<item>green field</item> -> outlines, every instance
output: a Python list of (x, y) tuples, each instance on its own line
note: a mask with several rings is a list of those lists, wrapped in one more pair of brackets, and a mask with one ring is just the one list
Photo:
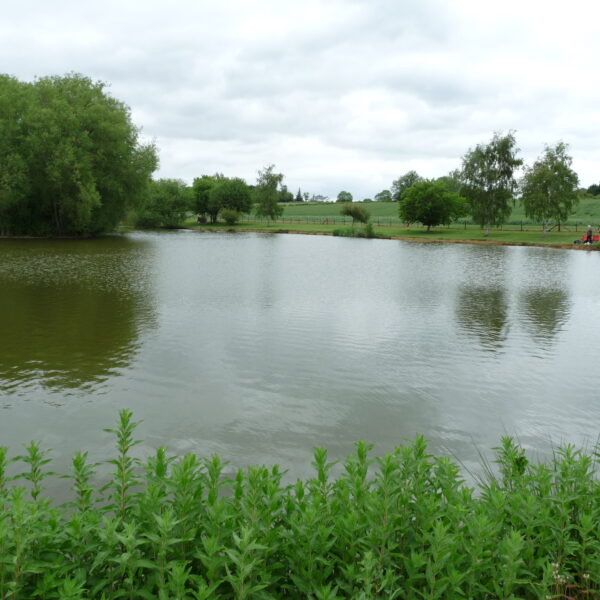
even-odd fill
[[(429, 232), (417, 223), (407, 227), (398, 218), (398, 204), (393, 202), (374, 202), (364, 204), (372, 215), (371, 219), (376, 236), (382, 238), (409, 238), (430, 241), (463, 241), (501, 243), (505, 244), (550, 245), (560, 246), (572, 245), (575, 240), (580, 240), (588, 225), (592, 224), (596, 231), (600, 222), (600, 199), (586, 197), (581, 199), (577, 209), (567, 221), (561, 225), (561, 232), (556, 227), (544, 234), (541, 224), (525, 218), (522, 206), (517, 204), (506, 224), (500, 227), (491, 229), (488, 235), (468, 218), (454, 223), (449, 227), (443, 226), (435, 227)], [(282, 217), (274, 221), (259, 219), (252, 215), (247, 215), (235, 226), (234, 230), (261, 230), (284, 233), (285, 232), (333, 234), (337, 230), (347, 230), (352, 224), (352, 218), (340, 216), (341, 205), (337, 203), (301, 203), (296, 204), (285, 204)], [(198, 225), (195, 219), (189, 219), (183, 226), (204, 229), (233, 229), (223, 223)], [(593, 248), (597, 250), (598, 244), (594, 244)]]
[[(435, 228), (428, 232), (420, 226), (405, 227), (400, 224), (394, 225), (375, 225), (374, 230), (378, 238), (406, 239), (421, 240), (431, 242), (459, 242), (490, 243), (520, 245), (563, 246), (572, 246), (575, 239), (580, 239), (582, 234), (581, 227), (578, 232), (570, 229), (564, 229), (560, 232), (554, 231), (544, 234), (541, 228), (521, 230), (512, 226), (491, 230), (487, 236), (481, 228), (473, 225)], [(220, 223), (216, 224), (198, 225), (191, 219), (184, 226), (200, 230), (215, 231), (262, 231), (274, 233), (298, 233), (331, 235), (337, 230), (350, 230), (349, 224), (295, 222), (279, 220), (275, 222), (257, 221), (245, 221), (233, 227)], [(599, 243), (591, 246), (580, 246), (587, 249), (600, 249)], [(357, 225), (355, 229), (359, 230), (363, 228)]]
[[(299, 216), (298, 217), (316, 216), (314, 217), (328, 217), (339, 216), (341, 208), (344, 205), (340, 203), (319, 203), (295, 203), (283, 204), (284, 208), (284, 218)], [(394, 202), (371, 202), (369, 203), (358, 203), (365, 206), (369, 211), (373, 217), (390, 217), (398, 219), (398, 204)]]
[[(301, 221), (315, 222), (319, 219), (336, 219), (341, 223), (343, 219), (340, 215), (341, 205), (337, 203), (293, 203), (284, 205), (284, 213), (282, 217), (284, 221), (290, 219)], [(584, 228), (591, 223), (596, 229), (600, 223), (600, 198), (594, 197), (582, 197), (576, 209), (565, 223), (567, 227), (576, 228)], [(398, 204), (394, 202), (372, 202), (363, 204), (371, 214), (374, 224), (387, 224), (400, 223), (398, 215)], [(506, 224), (511, 225), (541, 225), (525, 217), (524, 211), (521, 203), (517, 202)], [(347, 217), (346, 222), (351, 222)]]

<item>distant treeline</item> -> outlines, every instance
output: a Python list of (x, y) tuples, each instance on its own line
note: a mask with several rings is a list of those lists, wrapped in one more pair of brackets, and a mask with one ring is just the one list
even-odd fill
[(219, 217), (231, 225), (235, 224), (242, 214), (254, 213), (260, 218), (276, 219), (284, 212), (281, 203), (297, 201), (304, 202), (305, 198), (299, 189), (295, 198), (282, 183), (284, 178), (283, 174), (275, 172), (275, 165), (269, 165), (258, 172), (256, 185), (248, 185), (242, 178), (236, 177), (230, 178), (219, 173), (195, 178), (191, 187), (181, 180), (173, 179), (163, 179), (151, 181), (146, 200), (136, 212), (133, 218), (134, 224), (141, 227), (177, 227), (186, 219), (189, 213), (197, 215), (199, 221), (215, 223)]
[[(91, 235), (111, 230), (126, 217), (140, 227), (177, 227), (192, 213), (201, 221), (236, 223), (240, 215), (253, 213), (260, 218), (274, 219), (281, 215), (282, 204), (326, 200), (325, 196), (299, 191), (294, 195), (283, 182), (284, 176), (269, 165), (260, 170), (255, 184), (248, 184), (240, 177), (227, 177), (220, 173), (197, 177), (191, 186), (178, 179), (151, 180), (151, 176), (158, 166), (157, 150), (153, 144), (141, 144), (128, 107), (105, 92), (105, 84), (77, 74), (61, 77), (44, 77), (27, 84), (7, 75), (0, 75), (0, 235)], [(522, 165), (513, 131), (506, 134), (496, 133), (488, 144), (479, 144), (464, 155), (460, 168), (435, 179), (424, 179), (414, 171), (407, 172), (373, 197), (377, 201), (397, 201), (399, 218), (408, 223), (419, 222), (428, 227), (448, 223), (468, 215), (473, 221), (486, 228), (499, 225), (507, 219), (517, 198), (521, 200), (526, 216), (547, 226), (564, 222), (577, 203), (578, 177), (571, 167), (572, 160), (563, 141), (545, 148), (543, 155), (530, 166), (526, 166), (520, 180), (516, 180), (516, 172)], [(337, 196), (338, 203), (353, 202), (353, 194), (343, 189)], [(600, 195), (600, 185), (594, 184), (586, 190), (593, 196)]]

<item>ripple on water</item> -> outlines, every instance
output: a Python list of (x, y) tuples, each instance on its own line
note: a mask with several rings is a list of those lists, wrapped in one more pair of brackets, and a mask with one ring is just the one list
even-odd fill
[[(288, 236), (181, 234), (176, 232), (70, 243), (0, 244), (0, 398), (5, 409), (0, 425), (3, 443), (17, 444), (52, 428), (81, 448), (89, 442), (90, 424), (110, 426), (118, 407), (132, 407), (156, 441), (204, 452), (217, 450), (235, 462), (281, 460), (301, 472), (315, 445), (329, 446), (333, 459), (345, 456), (356, 439), (369, 439), (385, 450), (422, 432), (436, 451), (448, 448), (467, 465), (478, 462), (477, 450), (493, 447), (504, 433), (516, 433), (530, 448), (546, 448), (548, 437), (577, 441), (591, 436), (600, 426), (594, 395), (600, 384), (596, 358), (600, 349), (600, 282), (589, 275), (600, 266), (598, 256), (523, 248), (442, 245)], [(77, 427), (63, 417), (76, 415)]]

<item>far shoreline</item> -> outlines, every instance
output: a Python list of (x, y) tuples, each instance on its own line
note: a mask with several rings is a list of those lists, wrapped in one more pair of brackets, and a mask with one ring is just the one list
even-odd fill
[[(593, 244), (589, 245), (584, 243), (579, 244), (530, 242), (522, 241), (488, 240), (448, 239), (437, 237), (428, 239), (427, 237), (403, 236), (394, 235), (390, 236), (382, 235), (377, 235), (376, 237), (370, 238), (351, 238), (354, 239), (371, 239), (392, 240), (422, 243), (463, 244), (481, 245), (535, 247), (573, 250), (596, 251), (600, 250), (600, 244)], [(255, 228), (243, 228), (243, 229), (227, 226), (223, 227), (182, 227), (181, 229), (196, 231), (238, 233), (244, 233), (248, 232), (257, 233), (282, 234), (307, 235), (329, 236), (334, 237), (333, 231), (308, 231), (280, 228), (275, 229)]]
[[(435, 236), (435, 231), (427, 233), (423, 232), (421, 236), (399, 235), (390, 235), (378, 234), (371, 238), (356, 236), (334, 236), (334, 232), (330, 230), (308, 230), (284, 228), (256, 228), (212, 225), (204, 226), (192, 226), (188, 225), (174, 228), (161, 228), (157, 230), (178, 230), (197, 231), (213, 233), (253, 233), (307, 235), (338, 237), (348, 237), (352, 239), (367, 239), (390, 240), (421, 243), (458, 244), (499, 246), (536, 247), (569, 250), (600, 251), (600, 243), (590, 245), (583, 243), (565, 243), (488, 239), (467, 239), (459, 238), (451, 239)], [(125, 226), (121, 231), (117, 230), (94, 236), (42, 236), (20, 235), (10, 236), (0, 235), (0, 241), (13, 240), (88, 240), (112, 235), (116, 233), (123, 233), (123, 229), (130, 231), (153, 231), (149, 229), (136, 229)]]

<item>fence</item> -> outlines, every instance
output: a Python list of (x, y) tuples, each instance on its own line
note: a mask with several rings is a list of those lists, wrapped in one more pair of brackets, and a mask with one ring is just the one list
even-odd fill
[[(242, 217), (239, 222), (253, 223), (298, 224), (333, 225), (352, 225), (352, 218), (339, 215), (333, 216), (305, 216), (296, 216), (284, 217), (272, 220), (254, 217)], [(497, 230), (516, 231), (543, 231), (543, 225), (527, 220), (520, 220), (516, 221), (511, 221), (493, 228)], [(373, 216), (370, 221), (374, 225), (385, 227), (406, 227), (408, 226), (397, 217)], [(575, 232), (587, 230), (587, 223), (580, 221), (568, 221), (560, 224), (560, 230), (566, 232), (571, 231)], [(480, 229), (480, 226), (467, 219), (462, 219), (444, 227), (451, 228)], [(422, 228), (422, 224), (413, 224), (407, 227)], [(553, 225), (549, 230), (556, 230), (558, 225)]]

